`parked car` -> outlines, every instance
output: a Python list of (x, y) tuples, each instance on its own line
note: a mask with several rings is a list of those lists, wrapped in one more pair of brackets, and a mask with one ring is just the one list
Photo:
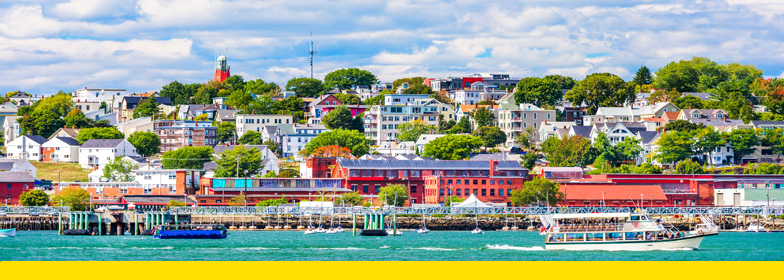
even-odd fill
[(521, 148), (517, 147), (513, 147), (510, 149), (510, 153), (515, 154), (522, 154), (523, 152)]

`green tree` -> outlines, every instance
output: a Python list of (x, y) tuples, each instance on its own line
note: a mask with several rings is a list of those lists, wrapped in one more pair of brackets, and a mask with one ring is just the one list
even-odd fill
[(699, 163), (691, 161), (692, 160), (686, 160), (679, 162), (675, 167), (675, 172), (678, 174), (704, 174), (705, 172), (703, 168)]
[(652, 76), (651, 72), (649, 68), (645, 66), (641, 66), (636, 73), (634, 77), (633, 82), (637, 84), (638, 85), (647, 85), (652, 83)]
[(518, 104), (527, 103), (533, 104), (539, 107), (546, 106), (556, 106), (561, 102), (563, 95), (559, 84), (554, 80), (546, 78), (529, 77), (527, 78), (523, 78), (517, 85), (517, 89), (514, 94), (516, 103)]
[(704, 105), (701, 99), (697, 97), (690, 95), (685, 95), (680, 97), (673, 100), (672, 103), (677, 107), (683, 109), (703, 109)]
[(336, 145), (342, 147), (348, 148), (354, 156), (359, 157), (368, 153), (369, 149), (369, 141), (363, 133), (351, 130), (337, 129), (321, 133), (306, 144), (302, 154), (310, 155), (317, 147)]
[(263, 142), (262, 145), (266, 145), (268, 149), (270, 149), (273, 153), (274, 151), (279, 158), (281, 156), (281, 152), (278, 143), (276, 142), (272, 139), (268, 139), (268, 140)]
[(288, 203), (287, 199), (283, 195), (281, 198), (277, 199), (271, 199), (259, 201), (256, 205), (256, 207), (268, 207), (272, 206), (275, 207), (281, 205), (279, 204), (284, 204)]
[(483, 142), (485, 147), (495, 147), (506, 142), (507, 139), (506, 134), (497, 127), (493, 126), (483, 126), (474, 131), (474, 135), (480, 137)]
[(670, 122), (665, 125), (665, 130), (668, 131), (679, 131), (688, 132), (699, 129), (703, 129), (707, 127), (704, 124), (700, 123), (701, 124), (696, 124), (686, 120), (675, 120)]
[(421, 84), (416, 84), (412, 85), (405, 89), (402, 93), (405, 94), (417, 94), (430, 95), (434, 94), (434, 92), (431, 87), (428, 86), (420, 83)]
[(174, 207), (182, 207), (186, 206), (184, 202), (174, 201), (176, 200), (170, 200), (166, 206), (167, 209), (170, 209)]
[(382, 201), (388, 205), (392, 205), (398, 207), (404, 207), (409, 198), (408, 190), (406, 186), (402, 184), (388, 184), (380, 189), (378, 196), (380, 199)]
[(123, 139), (124, 137), (123, 133), (113, 127), (107, 128), (85, 128), (80, 130), (77, 137), (78, 142), (81, 144), (91, 139)]
[(554, 206), (564, 199), (564, 195), (560, 190), (560, 184), (556, 184), (544, 178), (535, 177), (532, 181), (525, 181), (523, 189), (517, 189), (512, 191), (512, 196), (509, 200), (517, 207), (534, 204)]
[(762, 131), (762, 136), (761, 140), (762, 146), (770, 147), (771, 153), (777, 155), (777, 160), (784, 152), (784, 129), (777, 128), (775, 129), (767, 129)]
[(634, 101), (636, 97), (634, 90), (633, 82), (631, 86), (618, 76), (608, 73), (597, 73), (586, 76), (588, 77), (581, 81), (565, 95), (566, 100), (574, 104), (588, 104), (587, 113), (592, 116), (596, 111), (600, 106), (618, 107)]
[(631, 137), (626, 137), (624, 140), (616, 144), (612, 149), (616, 150), (615, 154), (617, 155), (619, 162), (634, 162), (642, 151), (643, 149), (640, 144), (640, 139)]
[(169, 97), (173, 105), (183, 105), (190, 104), (190, 100), (196, 93), (200, 85), (198, 84), (186, 85), (181, 83), (177, 81), (173, 81), (168, 84), (163, 86), (159, 93), (160, 97)]
[(290, 113), (301, 112), (304, 110), (304, 101), (300, 98), (296, 96), (291, 96), (287, 98), (279, 100), (277, 105), (278, 109), (286, 113)]
[(19, 201), (22, 206), (44, 206), (48, 205), (49, 201), (49, 197), (44, 191), (40, 190), (32, 190), (30, 191), (23, 191), (20, 196)]
[(694, 137), (690, 132), (682, 131), (670, 131), (663, 133), (657, 141), (657, 145), (659, 146), (658, 152), (654, 157), (663, 163), (672, 163), (682, 161), (690, 158), (695, 154), (694, 149)]
[(279, 112), (278, 107), (278, 103), (272, 100), (271, 96), (267, 95), (262, 95), (255, 99), (249, 104), (246, 106), (242, 112), (246, 114), (275, 114)]
[(406, 122), (399, 125), (398, 130), (399, 131), (398, 138), (401, 141), (416, 141), (419, 139), (420, 135), (434, 132), (438, 129), (435, 126), (426, 124), (423, 120), (411, 120), (413, 121)]
[(345, 94), (341, 93), (332, 95), (343, 103), (343, 105), (361, 105), (362, 103), (361, 99), (356, 95), (354, 94)]
[(482, 107), (477, 109), (470, 113), (474, 122), (476, 125), (476, 127), (490, 126), (494, 126), (494, 116), (491, 110), (487, 107)]
[(90, 194), (83, 189), (74, 187), (76, 188), (67, 188), (62, 190), (59, 195), (55, 196), (52, 201), (57, 203), (58, 206), (66, 206), (70, 207), (71, 211), (84, 211), (88, 209), (90, 198)]
[(114, 159), (111, 163), (106, 164), (103, 169), (103, 177), (108, 178), (110, 182), (131, 182), (135, 181), (135, 175), (133, 174), (133, 170), (139, 167), (133, 162), (119, 157)]
[(275, 93), (279, 92), (280, 88), (276, 83), (272, 82), (268, 83), (261, 79), (252, 80), (248, 81), (244, 84), (244, 88), (243, 88), (245, 92), (250, 92), (258, 96), (275, 94)]
[(252, 93), (241, 88), (241, 89), (233, 91), (228, 97), (225, 103), (231, 107), (243, 110), (247, 108), (247, 107), (254, 99)]
[(73, 110), (75, 106), (70, 95), (62, 92), (57, 94), (47, 97), (41, 99), (33, 104), (34, 111), (47, 111), (51, 112), (59, 117), (63, 117)]
[(161, 158), (163, 167), (165, 169), (203, 169), (204, 163), (211, 161), (211, 156), (213, 152), (212, 148), (207, 146), (199, 147), (184, 146), (175, 150), (165, 152)]
[(150, 117), (154, 116), (160, 112), (159, 104), (156, 101), (154, 97), (150, 97), (139, 102), (133, 113), (133, 118)]
[(160, 148), (161, 142), (160, 138), (153, 132), (138, 131), (133, 133), (129, 136), (127, 140), (135, 147), (138, 153), (146, 157), (151, 156), (160, 152)]
[(28, 115), (26, 115), (18, 119), (22, 135), (38, 135), (48, 137), (60, 128), (64, 126), (64, 122), (59, 116), (52, 112), (47, 110), (34, 110)]
[(404, 84), (408, 84), (409, 88), (410, 87), (414, 85), (424, 84), (424, 81), (428, 78), (424, 77), (411, 77), (409, 78), (401, 78), (396, 80), (392, 83), (393, 85), (392, 92), (397, 92), (398, 88), (402, 87), (403, 85)]
[(237, 142), (241, 144), (248, 145), (261, 145), (263, 142), (262, 138), (261, 133), (253, 131), (247, 131), (243, 136), (239, 138)]
[(358, 206), (362, 205), (363, 199), (363, 198), (359, 193), (355, 192), (349, 192), (341, 194), (338, 198), (335, 199), (334, 204), (337, 205), (354, 206)]
[(245, 206), (247, 203), (246, 196), (243, 194), (232, 197), (229, 202), (230, 207), (231, 206)]
[(295, 92), (296, 96), (301, 97), (306, 97), (310, 98), (317, 97), (324, 94), (325, 90), (325, 86), (322, 81), (318, 79), (308, 78), (293, 78), (288, 81), (286, 85), (286, 90)]
[(261, 159), (261, 154), (258, 148), (249, 148), (243, 145), (239, 145), (230, 150), (227, 150), (217, 155), (215, 161), (218, 166), (215, 170), (215, 177), (239, 177), (250, 176), (258, 174), (262, 170)]
[(571, 136), (565, 135), (560, 139), (556, 137), (551, 137), (541, 144), (542, 152), (545, 154), (550, 166), (557, 167), (570, 167), (577, 166), (584, 167), (593, 162), (591, 145), (591, 141), (588, 139), (579, 135)]
[(536, 130), (533, 126), (529, 126), (524, 129), (515, 139), (516, 143), (517, 143), (523, 148), (530, 150), (536, 149)]
[(548, 75), (544, 77), (544, 79), (548, 79), (554, 81), (558, 84), (558, 89), (561, 90), (571, 90), (577, 83), (577, 81), (572, 78), (567, 76), (557, 75)]
[(461, 198), (456, 196), (449, 196), (445, 199), (444, 206), (445, 207), (450, 207), (455, 203), (459, 204), (460, 203), (464, 201), (465, 200)]
[(80, 128), (90, 127), (91, 123), (79, 109), (75, 109), (66, 115), (63, 120), (65, 122), (65, 126), (69, 127)]
[(521, 165), (526, 168), (532, 171), (535, 166), (536, 162), (537, 159), (538, 161), (539, 155), (536, 153), (532, 152), (528, 152), (528, 153), (521, 155)]
[(663, 172), (662, 168), (659, 166), (651, 164), (646, 162), (641, 165), (640, 166), (633, 169), (633, 173), (638, 174), (662, 174)]
[(460, 160), (468, 158), (472, 152), (481, 147), (483, 143), (481, 139), (478, 137), (467, 135), (451, 135), (451, 134), (431, 140), (424, 148), (424, 156), (444, 160)]
[(261, 177), (264, 178), (276, 178), (277, 176), (276, 172), (271, 170), (266, 173), (266, 174)]
[(471, 124), (469, 120), (469, 118), (465, 117), (463, 118), (462, 118), (448, 129), (444, 131), (442, 131), (443, 133), (452, 134), (467, 133), (471, 133), (473, 129), (472, 130)]
[(336, 88), (342, 90), (354, 88), (358, 86), (370, 86), (373, 84), (377, 83), (377, 77), (368, 71), (355, 68), (349, 68), (347, 69), (339, 69), (329, 73), (325, 77), (324, 82), (328, 88)]
[(217, 141), (220, 143), (226, 143), (231, 142), (234, 138), (236, 134), (236, 124), (232, 122), (218, 122), (220, 123), (214, 124), (217, 128)]
[(365, 99), (363, 102), (364, 105), (383, 105), (384, 101), (384, 96), (387, 94), (392, 94), (390, 93), (386, 93), (386, 94), (382, 91), (379, 95)]
[(750, 154), (754, 152), (756, 146), (760, 144), (760, 138), (756, 131), (749, 129), (735, 129), (727, 133), (725, 137), (733, 148), (734, 158), (734, 162), (741, 162), (743, 157)]
[(230, 89), (237, 90), (242, 89), (246, 86), (245, 85), (244, 77), (239, 75), (234, 75), (229, 77), (222, 82), (223, 84), (227, 84)]
[(298, 170), (290, 169), (284, 169), (280, 171), (280, 173), (276, 176), (279, 178), (300, 178), (301, 176), (299, 171)]
[(351, 129), (355, 127), (353, 118), (350, 110), (345, 106), (342, 105), (337, 107), (331, 111), (322, 118), (322, 123), (329, 129)]
[(696, 139), (694, 145), (696, 155), (697, 154), (708, 155), (710, 162), (713, 162), (713, 158), (709, 156), (711, 152), (715, 151), (719, 147), (723, 147), (726, 145), (726, 141), (720, 132), (716, 131), (711, 127), (694, 130), (694, 132)]

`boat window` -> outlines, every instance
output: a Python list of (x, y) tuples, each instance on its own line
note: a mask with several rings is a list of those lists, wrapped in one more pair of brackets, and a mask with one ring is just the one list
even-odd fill
[(549, 239), (550, 242), (563, 242), (564, 240), (564, 234), (550, 234)]
[(631, 219), (629, 220), (635, 221), (640, 219), (640, 217), (638, 216), (631, 216)]
[(640, 232), (628, 232), (626, 233), (625, 234), (625, 240), (642, 240), (643, 238), (643, 234)]
[(622, 233), (616, 232), (610, 232), (612, 233), (607, 233), (607, 240), (622, 240)]
[(587, 236), (587, 240), (590, 241), (603, 241), (603, 233), (588, 233)]
[(584, 234), (582, 233), (569, 233), (571, 234), (566, 234), (567, 241), (584, 241)]

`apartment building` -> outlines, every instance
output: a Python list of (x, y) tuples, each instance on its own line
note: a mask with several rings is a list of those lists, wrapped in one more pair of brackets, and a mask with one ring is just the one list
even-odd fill
[(529, 127), (534, 127), (534, 137), (539, 140), (539, 127), (544, 122), (554, 122), (556, 119), (556, 111), (543, 109), (532, 104), (522, 104), (516, 105), (512, 103), (501, 103), (499, 109), (492, 110), (495, 116), (496, 125), (507, 135), (507, 146), (511, 145), (516, 142), (518, 136)]
[(452, 119), (455, 115), (453, 108), (434, 99), (417, 99), (412, 103), (405, 105), (401, 105), (393, 101), (391, 102), (397, 105), (379, 105), (371, 107), (371, 109), (365, 113), (364, 120), (365, 134), (378, 145), (387, 141), (393, 142), (397, 139), (398, 131), (398, 126), (403, 123), (416, 120), (421, 120), (430, 125), (438, 126), (439, 119), (438, 116), (443, 115), (445, 120)]
[(161, 152), (171, 151), (186, 146), (213, 146), (217, 144), (217, 128), (213, 126), (210, 122), (206, 122), (179, 120), (157, 120), (153, 122), (153, 131), (158, 135), (161, 140), (161, 144), (160, 148)]
[(260, 132), (264, 126), (286, 124), (292, 124), (294, 123), (292, 115), (272, 115), (250, 114), (237, 114), (236, 117), (237, 137), (239, 138), (243, 136), (245, 132), (250, 131)]

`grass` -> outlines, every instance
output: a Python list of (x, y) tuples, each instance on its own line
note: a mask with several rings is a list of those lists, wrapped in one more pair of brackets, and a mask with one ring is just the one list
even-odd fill
[(89, 181), (88, 174), (92, 171), (89, 169), (84, 169), (77, 163), (46, 162), (31, 161), (29, 162), (37, 168), (37, 178), (43, 180), (50, 180), (54, 183), (58, 182), (58, 171), (61, 171), (60, 176), (60, 180), (64, 182), (69, 182), (80, 181), (85, 182)]

